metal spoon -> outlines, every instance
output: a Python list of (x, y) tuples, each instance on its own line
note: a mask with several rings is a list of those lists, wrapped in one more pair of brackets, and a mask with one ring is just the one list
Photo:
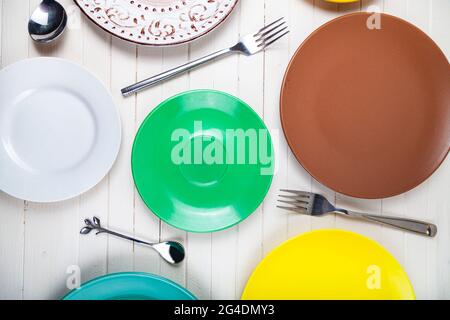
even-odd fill
[(41, 43), (48, 43), (54, 40), (63, 33), (67, 23), (67, 15), (65, 10), (56, 0), (43, 0), (31, 15), (28, 25), (28, 31), (31, 38), (35, 41)]
[(80, 234), (87, 235), (93, 230), (97, 231), (96, 235), (103, 233), (109, 234), (125, 239), (141, 244), (146, 245), (152, 248), (157, 251), (162, 258), (171, 264), (177, 264), (183, 261), (185, 256), (185, 251), (183, 246), (181, 243), (170, 241), (159, 243), (151, 243), (136, 239), (116, 232), (105, 229), (101, 225), (100, 219), (97, 217), (93, 217), (92, 222), (89, 218), (84, 220), (86, 226), (80, 230)]

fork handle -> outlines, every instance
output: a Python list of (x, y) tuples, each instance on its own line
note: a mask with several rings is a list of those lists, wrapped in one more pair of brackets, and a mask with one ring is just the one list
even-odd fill
[(191, 62), (185, 64), (162, 73), (134, 84), (125, 88), (121, 90), (123, 96), (130, 96), (130, 95), (155, 85), (161, 82), (172, 78), (180, 74), (192, 69), (200, 66), (208, 62), (217, 58), (233, 52), (232, 48), (228, 48), (216, 52)]
[(369, 214), (355, 212), (351, 211), (343, 210), (338, 210), (337, 213), (344, 214), (349, 217), (360, 219), (381, 224), (386, 225), (407, 231), (413, 232), (418, 234), (430, 237), (435, 237), (437, 233), (437, 226), (433, 224), (417, 220), (388, 216), (384, 216)]

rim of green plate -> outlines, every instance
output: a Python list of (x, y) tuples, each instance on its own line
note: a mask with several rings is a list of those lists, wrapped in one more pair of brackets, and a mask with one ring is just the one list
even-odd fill
[(199, 93), (211, 93), (218, 94), (229, 97), (240, 102), (243, 105), (251, 112), (255, 115), (262, 125), (268, 131), (268, 135), (272, 150), (274, 161), (276, 164), (274, 147), (272, 137), (268, 128), (263, 120), (253, 108), (243, 100), (231, 94), (219, 90), (203, 89), (198, 89), (194, 90), (189, 90), (175, 95), (163, 101), (148, 114), (140, 126), (135, 136), (131, 154), (131, 165), (133, 178), (136, 190), (137, 190), (142, 200), (152, 213), (167, 224), (177, 229), (192, 233), (203, 234), (219, 232), (233, 227), (243, 222), (257, 210), (267, 196), (272, 184), (274, 174), (270, 174), (270, 179), (266, 189), (263, 194), (260, 201), (258, 201), (256, 206), (246, 217), (226, 226), (210, 230), (200, 231), (189, 228), (182, 228), (173, 224), (167, 219), (163, 218), (154, 211), (149, 203), (145, 200), (136, 184), (135, 174), (136, 175), (133, 163), (134, 153), (139, 134), (147, 122), (151, 118), (153, 114), (157, 112), (165, 106), (169, 102), (185, 95)]

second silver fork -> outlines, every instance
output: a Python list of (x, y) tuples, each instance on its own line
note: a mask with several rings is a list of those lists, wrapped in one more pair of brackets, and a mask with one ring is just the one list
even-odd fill
[(144, 80), (121, 90), (123, 96), (128, 96), (132, 94), (155, 85), (161, 82), (172, 78), (191, 69), (198, 67), (217, 58), (233, 53), (240, 53), (249, 56), (258, 53), (289, 33), (284, 18), (280, 18), (259, 30), (258, 32), (242, 37), (237, 44), (229, 48), (224, 49), (194, 61)]
[(281, 194), (279, 202), (287, 205), (279, 205), (277, 207), (298, 213), (314, 216), (320, 216), (330, 213), (334, 213), (349, 217), (390, 226), (393, 227), (425, 236), (432, 237), (436, 236), (437, 232), (437, 226), (433, 224), (417, 220), (403, 218), (362, 213), (337, 208), (330, 203), (323, 195), (307, 192), (281, 189), (280, 191), (288, 194)]

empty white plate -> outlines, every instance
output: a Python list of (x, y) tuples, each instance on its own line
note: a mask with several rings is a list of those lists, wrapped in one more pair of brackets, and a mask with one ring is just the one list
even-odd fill
[(0, 71), (0, 190), (20, 199), (38, 202), (52, 202), (64, 200), (77, 196), (91, 188), (101, 181), (111, 168), (117, 156), (120, 147), (121, 135), (120, 116), (108, 91), (99, 80), (83, 68), (66, 60), (53, 58), (37, 58), (22, 61), (9, 66)]

